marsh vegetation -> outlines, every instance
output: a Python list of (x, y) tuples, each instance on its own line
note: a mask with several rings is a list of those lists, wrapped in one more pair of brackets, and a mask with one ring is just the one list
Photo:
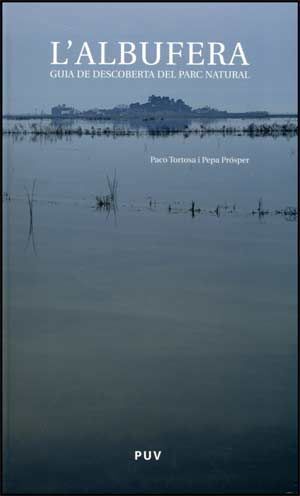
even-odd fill
[(100, 136), (126, 137), (133, 136), (156, 136), (160, 137), (183, 134), (186, 138), (190, 135), (199, 135), (200, 137), (217, 134), (225, 136), (240, 136), (263, 137), (270, 136), (274, 137), (283, 136), (296, 136), (298, 133), (298, 124), (291, 122), (279, 123), (261, 123), (251, 123), (246, 126), (241, 126), (209, 124), (192, 127), (185, 125), (181, 125), (179, 120), (177, 125), (160, 124), (159, 126), (143, 127), (134, 128), (125, 126), (99, 127), (94, 126), (86, 127), (81, 126), (68, 127), (61, 124), (57, 125), (49, 125), (45, 124), (41, 121), (39, 124), (35, 123), (26, 126), (21, 123), (15, 123), (13, 126), (3, 129), (3, 134), (18, 136), (54, 136), (58, 137), (79, 136), (89, 136), (93, 137)]

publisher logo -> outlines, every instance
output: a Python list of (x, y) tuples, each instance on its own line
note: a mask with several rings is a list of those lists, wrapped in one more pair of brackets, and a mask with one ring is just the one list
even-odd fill
[(160, 457), (161, 457), (162, 451), (150, 451), (152, 450), (145, 451), (135, 450), (134, 453), (134, 460), (136, 461), (140, 460), (149, 461), (159, 461)]

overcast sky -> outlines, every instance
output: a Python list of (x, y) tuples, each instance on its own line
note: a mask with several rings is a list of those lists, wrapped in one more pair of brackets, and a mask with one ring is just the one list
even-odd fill
[[(273, 112), (295, 112), (297, 108), (297, 3), (113, 3), (82, 3), (5, 3), (4, 11), (4, 111), (13, 113), (50, 110), (52, 106), (61, 103), (70, 104), (80, 109), (110, 107), (135, 101), (145, 101), (150, 94), (165, 95), (181, 99), (194, 107), (207, 105), (232, 111), (265, 110)], [(69, 40), (80, 47), (84, 40), (89, 41), (91, 47), (97, 47), (97, 41), (204, 41), (220, 41), (231, 47), (240, 40), (251, 65), (248, 69), (251, 76), (250, 81), (190, 80), (87, 80), (53, 79), (49, 77), (51, 54), (50, 40)], [(219, 69), (232, 69), (232, 67), (219, 67)]]

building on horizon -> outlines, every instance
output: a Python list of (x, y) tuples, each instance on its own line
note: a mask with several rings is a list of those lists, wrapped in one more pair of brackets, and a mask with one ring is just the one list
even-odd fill
[(69, 107), (64, 104), (60, 105), (59, 105), (52, 107), (51, 112), (52, 117), (56, 118), (63, 117), (74, 117), (76, 113), (74, 108), (69, 106)]

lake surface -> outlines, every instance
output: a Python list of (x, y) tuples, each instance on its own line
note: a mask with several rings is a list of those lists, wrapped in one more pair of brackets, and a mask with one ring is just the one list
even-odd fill
[[(177, 136), (164, 137), (78, 137), (56, 140), (4, 137), (4, 190), (11, 199), (4, 201), (5, 237), (4, 242), (5, 266), (5, 422), (4, 443), (5, 490), (11, 494), (24, 493), (229, 493), (297, 493), (297, 244), (297, 221), (287, 216), (275, 214), (275, 210), (297, 205), (297, 139), (209, 136)], [(153, 165), (149, 158), (173, 155), (179, 157), (206, 156), (213, 157), (234, 156), (251, 158), (247, 165)], [(112, 177), (115, 169), (119, 184), (117, 213), (95, 210), (95, 195), (107, 194), (106, 174)], [(162, 450), (160, 462), (133, 461), (134, 450)], [(30, 222), (24, 187), (30, 190), (35, 179), (36, 187), (33, 209), (33, 235), (28, 237)], [(252, 215), (260, 197), (269, 215)], [(202, 211), (193, 217), (189, 211), (192, 200)], [(219, 204), (219, 216), (214, 212)]]

